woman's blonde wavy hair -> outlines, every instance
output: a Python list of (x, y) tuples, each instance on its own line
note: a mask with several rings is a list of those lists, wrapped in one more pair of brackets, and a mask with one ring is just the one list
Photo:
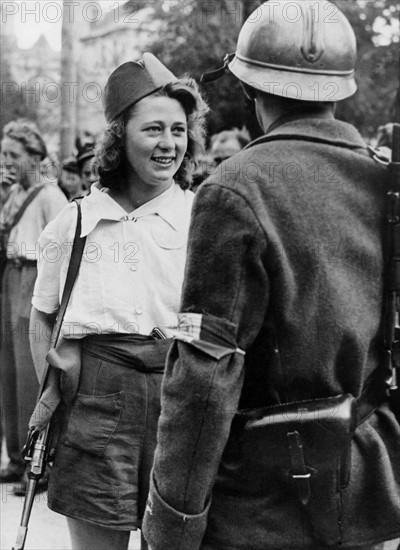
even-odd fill
[[(200, 95), (196, 82), (192, 78), (183, 77), (178, 80), (166, 85), (151, 96), (163, 96), (175, 99), (181, 104), (186, 114), (187, 120), (188, 143), (187, 150), (182, 163), (174, 177), (175, 181), (183, 189), (189, 188), (191, 184), (193, 173), (198, 165), (199, 159), (205, 148), (205, 116), (209, 108)], [(100, 184), (105, 187), (116, 189), (123, 185), (126, 162), (125, 145), (125, 128), (135, 109), (135, 104), (127, 109), (110, 123), (100, 139), (96, 149), (96, 158), (99, 166)]]

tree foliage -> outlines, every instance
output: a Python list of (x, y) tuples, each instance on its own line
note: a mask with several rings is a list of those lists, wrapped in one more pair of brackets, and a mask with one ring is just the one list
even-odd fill
[(358, 85), (358, 92), (352, 97), (338, 105), (338, 116), (352, 123), (367, 137), (373, 136), (380, 125), (393, 121), (395, 116), (395, 99), (399, 84), (399, 46), (398, 25), (399, 7), (398, 3), (388, 0), (383, 0), (350, 2), (342, 0), (333, 0), (349, 19), (354, 29), (357, 38), (358, 58), (356, 70), (356, 77)]
[[(208, 1), (178, 0), (158, 3), (156, 16), (164, 22), (159, 34), (159, 38), (152, 44), (152, 51), (177, 75), (188, 73), (199, 82), (202, 73), (213, 70), (222, 66), (224, 57), (228, 53), (235, 51), (237, 37), (240, 29), (242, 13), (237, 5), (241, 3), (221, 0)], [(208, 122), (209, 133), (211, 134), (227, 127), (242, 126), (246, 118), (246, 105), (238, 82), (231, 74), (213, 83), (207, 84), (202, 90), (211, 109)]]
[[(393, 120), (395, 95), (398, 85), (398, 30), (396, 36), (396, 21), (399, 9), (396, 2), (389, 0), (333, 0), (349, 19), (356, 33), (358, 49), (357, 79), (359, 87), (357, 94), (351, 98), (340, 103), (337, 111), (338, 117), (352, 123), (366, 136), (372, 136), (379, 125)], [(263, 1), (255, 0), (232, 1), (228, 0), (199, 1), (193, 0), (161, 0), (155, 4), (156, 16), (163, 21), (158, 38), (153, 45), (152, 51), (178, 75), (188, 71), (198, 81), (202, 73), (220, 67), (225, 54), (235, 51), (236, 41), (242, 22)], [(254, 121), (251, 117), (238, 83), (231, 74), (203, 88), (211, 109), (209, 120), (209, 132), (213, 133), (223, 129), (250, 123), (254, 134)]]
[(20, 85), (13, 80), (9, 60), (11, 57), (11, 43), (2, 35), (0, 39), (1, 56), (0, 71), (1, 90), (0, 113), (0, 136), (5, 125), (12, 120), (19, 118), (28, 118), (35, 121), (37, 120), (37, 111), (34, 104), (27, 103), (21, 91)]

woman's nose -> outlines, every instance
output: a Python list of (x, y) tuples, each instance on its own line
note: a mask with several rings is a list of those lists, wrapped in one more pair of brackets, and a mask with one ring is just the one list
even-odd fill
[(163, 133), (160, 140), (159, 145), (160, 148), (169, 150), (175, 148), (175, 142), (172, 133), (169, 129), (165, 129)]

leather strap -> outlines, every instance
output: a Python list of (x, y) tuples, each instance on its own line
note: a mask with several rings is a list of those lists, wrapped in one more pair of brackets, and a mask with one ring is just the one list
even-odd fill
[(18, 211), (12, 223), (8, 228), (8, 232), (10, 232), (13, 227), (19, 222), (23, 215), (26, 209), (29, 205), (40, 192), (44, 187), (44, 184), (33, 189), (31, 193), (28, 195)]
[(16, 214), (11, 224), (5, 226), (2, 232), (1, 238), (2, 248), (6, 249), (8, 242), (8, 238), (11, 231), (17, 224), (19, 222), (27, 208), (44, 187), (44, 184), (33, 189), (26, 198), (25, 200)]
[(57, 315), (56, 322), (53, 329), (52, 337), (53, 347), (56, 345), (68, 304), (76, 278), (78, 274), (80, 266), (84, 248), (86, 241), (86, 237), (80, 237), (81, 231), (81, 204), (82, 198), (73, 199), (77, 206), (77, 222), (72, 249), (65, 283), (63, 291), (61, 303)]
[[(80, 237), (81, 231), (81, 205), (82, 197), (73, 199), (77, 206), (77, 223), (73, 243), (70, 260), (60, 306), (58, 310), (55, 324), (53, 328), (51, 340), (52, 344), (52, 347), (55, 347), (58, 341), (62, 324), (75, 281), (78, 274), (86, 241), (86, 237)], [(45, 388), (48, 376), (49, 365), (47, 363), (43, 375), (39, 393), (38, 400), (39, 400)]]
[(303, 447), (300, 434), (296, 431), (286, 433), (289, 440), (289, 446), (292, 468), (291, 476), (296, 482), (299, 498), (303, 505), (306, 505), (310, 499), (311, 493), (310, 480), (311, 474), (307, 469), (305, 463), (303, 451)]
[(389, 399), (388, 395), (388, 391), (390, 383), (391, 374), (389, 369), (385, 369), (383, 364), (378, 366), (366, 380), (362, 393), (356, 400), (357, 404), (357, 426), (364, 422), (381, 404)]

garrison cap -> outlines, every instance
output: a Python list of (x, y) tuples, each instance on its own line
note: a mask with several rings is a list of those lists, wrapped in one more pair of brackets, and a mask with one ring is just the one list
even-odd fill
[(110, 76), (105, 87), (103, 98), (103, 103), (106, 121), (109, 123), (129, 107), (145, 97), (155, 92), (164, 86), (177, 80), (174, 74), (168, 69), (151, 53), (145, 52), (142, 60), (126, 62), (118, 67)]

